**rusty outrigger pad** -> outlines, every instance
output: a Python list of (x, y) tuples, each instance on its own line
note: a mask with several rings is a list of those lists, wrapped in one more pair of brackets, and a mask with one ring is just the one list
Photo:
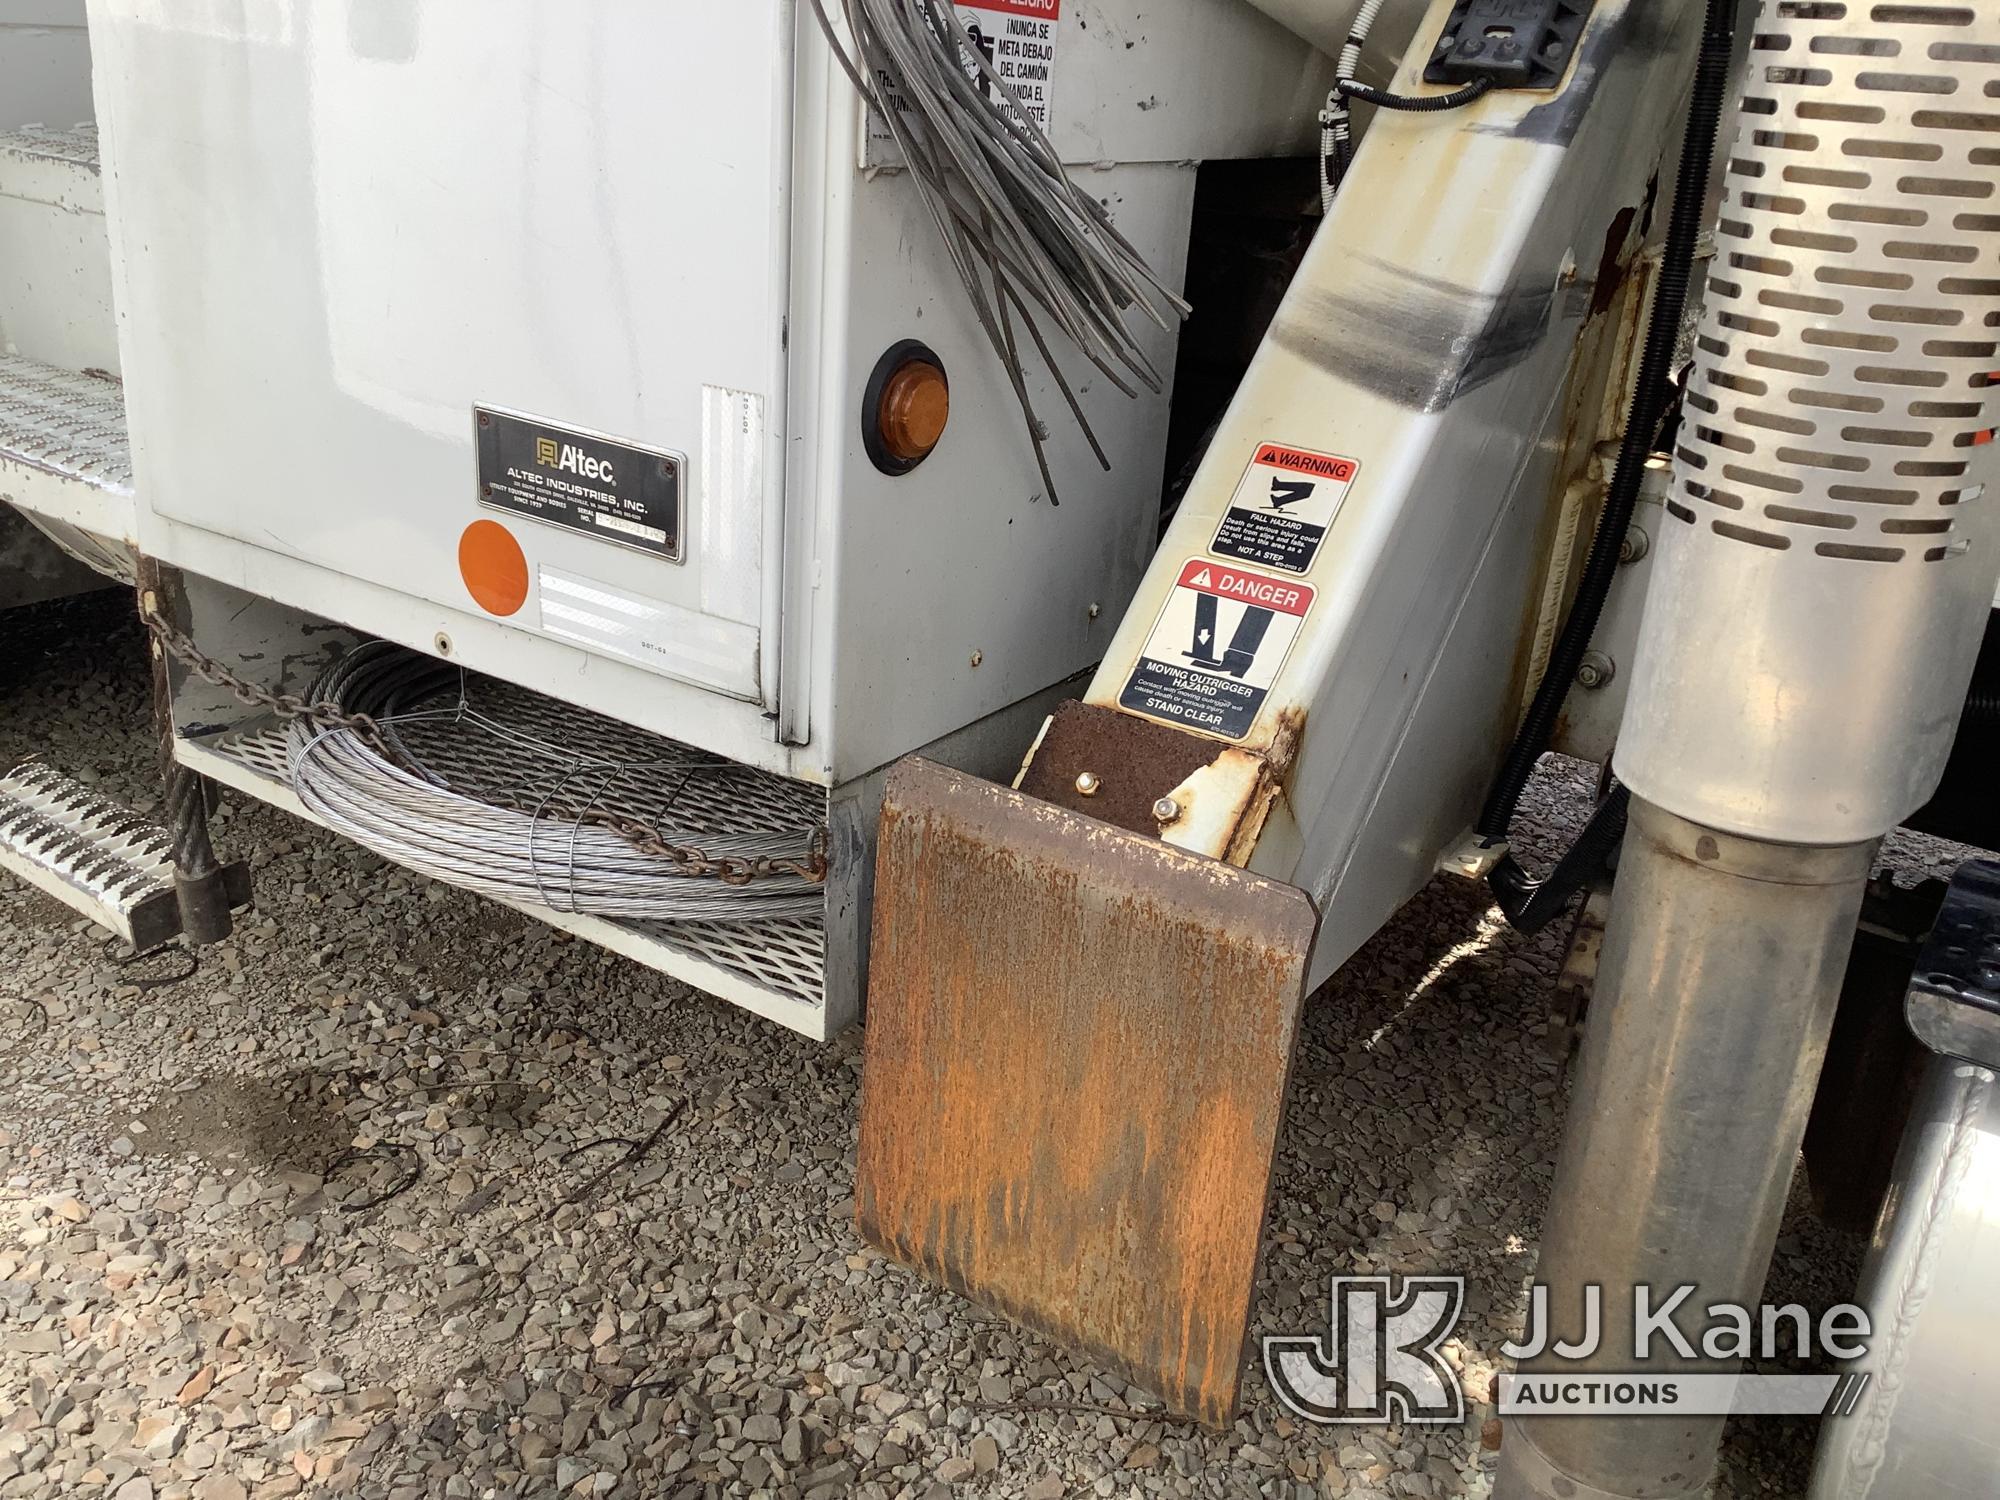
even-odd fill
[(1224, 1427), (1236, 1412), (1256, 1262), (1317, 915), (1303, 892), (912, 757), (891, 770), (880, 828), (857, 1171), (857, 1218), (863, 1237), (898, 1260), (1155, 1390), (1176, 1413)]

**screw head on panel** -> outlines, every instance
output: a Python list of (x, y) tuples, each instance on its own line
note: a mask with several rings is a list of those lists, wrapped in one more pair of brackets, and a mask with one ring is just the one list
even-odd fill
[(1589, 652), (1584, 658), (1577, 671), (1576, 683), (1587, 690), (1597, 690), (1607, 686), (1616, 676), (1616, 666), (1613, 660), (1599, 652)]

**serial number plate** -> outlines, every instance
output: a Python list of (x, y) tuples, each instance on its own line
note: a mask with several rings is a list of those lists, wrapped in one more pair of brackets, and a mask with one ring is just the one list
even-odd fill
[(680, 454), (643, 447), (485, 407), (475, 408), (480, 500), (483, 505), (637, 549), (676, 563), (682, 560), (682, 497), (685, 460)]

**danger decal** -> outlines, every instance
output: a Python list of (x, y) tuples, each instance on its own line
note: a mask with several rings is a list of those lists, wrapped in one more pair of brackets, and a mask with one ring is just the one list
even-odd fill
[(1247, 738), (1315, 602), (1316, 590), (1292, 579), (1270, 577), (1198, 558), (1184, 566), (1119, 700), (1123, 708), (1138, 715), (1232, 740)]
[(1270, 443), (1260, 445), (1220, 524), (1210, 550), (1218, 555), (1299, 574), (1309, 571), (1358, 474), (1359, 464), (1351, 459)]

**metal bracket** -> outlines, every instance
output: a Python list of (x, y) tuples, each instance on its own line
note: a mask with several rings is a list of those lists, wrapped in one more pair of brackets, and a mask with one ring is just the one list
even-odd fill
[(1484, 881), (1510, 852), (1510, 843), (1485, 839), (1474, 829), (1467, 829), (1457, 842), (1441, 853), (1436, 866), (1437, 872), (1477, 881)]
[(1568, 68), (1579, 37), (1593, 7), (1594, 0), (1459, 0), (1447, 21), (1423, 78), (1429, 83), (1469, 83), (1485, 80), (1500, 89), (1550, 90), (1558, 87)]

